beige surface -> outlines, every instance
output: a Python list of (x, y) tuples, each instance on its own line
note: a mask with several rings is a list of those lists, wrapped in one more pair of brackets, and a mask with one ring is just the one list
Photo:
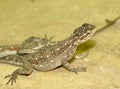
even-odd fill
[[(106, 24), (105, 23), (104, 20), (107, 19), (113, 19), (120, 15), (120, 0), (58, 0), (18, 0), (0, 0), (0, 45), (11, 44), (16, 44), (20, 43), (24, 40), (30, 36), (44, 37), (44, 33), (48, 35), (48, 37), (53, 36), (55, 41), (56, 40), (60, 40), (64, 39), (70, 35), (75, 27), (79, 26), (83, 23), (85, 22), (90, 23), (96, 25), (97, 29)], [(41, 72), (33, 71), (33, 73), (29, 76), (28, 77), (20, 76), (16, 83), (13, 86), (9, 85), (6, 86), (5, 84), (8, 80), (3, 78), (5, 77), (4, 76), (13, 72), (17, 67), (12, 66), (4, 64), (0, 64), (0, 89), (120, 89), (120, 24), (119, 26), (120, 22), (119, 20), (115, 25), (97, 34), (89, 41), (82, 45), (79, 49), (88, 50), (89, 50), (89, 56), (83, 60), (85, 60), (84, 62), (81, 60), (76, 60), (74, 61), (73, 66), (79, 66), (81, 62), (88, 65), (87, 70), (87, 72), (82, 72), (77, 75), (73, 73), (69, 72), (63, 68), (61, 68), (48, 72)]]

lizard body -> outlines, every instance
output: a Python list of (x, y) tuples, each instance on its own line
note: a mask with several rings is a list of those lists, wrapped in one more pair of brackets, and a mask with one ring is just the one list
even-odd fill
[[(72, 72), (78, 73), (78, 69), (76, 68), (71, 68), (69, 63), (68, 62), (73, 56), (78, 46), (79, 45), (84, 42), (88, 40), (95, 32), (94, 28), (96, 28), (93, 25), (86, 23), (80, 27), (76, 28), (73, 33), (70, 37), (62, 41), (57, 42), (51, 45), (44, 46), (39, 48), (36, 53), (19, 54), (15, 54), (2, 57), (0, 60), (1, 63), (6, 63), (20, 66), (22, 67), (14, 71), (11, 75), (8, 75), (4, 78), (10, 77), (9, 82), (8, 80), (7, 85), (10, 81), (12, 85), (16, 80), (18, 75), (28, 75), (32, 73), (33, 69), (40, 71), (46, 71), (54, 69), (62, 65), (64, 67), (68, 70)], [(83, 69), (84, 71), (84, 68)]]

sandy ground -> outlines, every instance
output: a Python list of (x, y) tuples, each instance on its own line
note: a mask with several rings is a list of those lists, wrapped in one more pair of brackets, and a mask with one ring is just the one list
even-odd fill
[[(112, 20), (116, 18), (116, 17), (120, 15), (120, 0), (64, 0), (10, 0), (0, 0), (0, 45), (11, 44), (16, 44), (20, 43), (27, 38), (31, 36), (43, 37), (46, 33), (48, 37), (52, 36), (55, 38), (52, 40), (62, 40), (69, 36), (73, 32), (74, 28), (80, 26), (81, 24), (87, 22), (96, 25), (97, 29), (105, 25), (105, 19), (109, 19)], [(87, 65), (87, 72), (79, 72), (77, 75), (68, 71), (63, 68), (59, 68), (55, 70), (47, 72), (42, 72), (34, 71), (29, 77), (23, 76), (19, 76), (19, 78), (13, 86), (9, 85), (5, 85), (8, 79), (4, 79), (4, 76), (9, 74), (13, 72), (18, 67), (5, 64), (0, 64), (0, 89), (120, 89), (120, 24), (120, 20), (118, 20), (116, 24), (100, 32), (93, 36), (90, 40), (78, 47), (77, 52), (84, 51), (89, 51), (88, 57), (81, 59), (74, 60), (71, 64), (75, 67), (82, 65)]]

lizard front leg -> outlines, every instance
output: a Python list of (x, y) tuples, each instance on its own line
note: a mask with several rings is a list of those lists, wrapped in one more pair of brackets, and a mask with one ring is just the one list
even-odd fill
[(68, 62), (64, 60), (61, 61), (64, 68), (71, 72), (73, 72), (77, 74), (77, 73), (82, 71), (85, 72), (87, 70), (85, 69), (87, 68), (83, 67), (72, 68)]
[(30, 75), (32, 73), (33, 69), (32, 64), (28, 61), (23, 61), (23, 65), (22, 68), (17, 69), (11, 74), (4, 77), (6, 78), (10, 77), (9, 81), (5, 84), (9, 84), (11, 81), (11, 85), (13, 85), (14, 81), (15, 83), (17, 78), (18, 78), (18, 75)]

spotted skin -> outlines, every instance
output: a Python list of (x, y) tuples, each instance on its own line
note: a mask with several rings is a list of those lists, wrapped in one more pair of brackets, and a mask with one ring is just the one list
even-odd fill
[[(94, 28), (96, 28), (93, 25), (86, 23), (80, 27), (76, 28), (72, 35), (68, 38), (62, 41), (57, 42), (52, 45), (48, 45), (40, 48), (37, 52), (33, 53), (25, 54), (15, 54), (6, 56), (1, 59), (0, 60), (1, 63), (6, 63), (20, 66), (22, 67), (16, 70), (10, 75), (5, 76), (5, 78), (6, 78), (10, 77), (9, 82), (8, 80), (7, 84), (11, 82), (12, 85), (16, 80), (19, 74), (20, 75), (28, 75), (32, 73), (33, 69), (37, 70), (38, 71), (46, 71), (54, 69), (62, 65), (64, 67), (68, 70), (72, 72), (78, 73), (78, 68), (72, 68), (68, 62), (73, 56), (78, 46), (79, 45), (84, 42), (88, 40), (95, 32)], [(82, 69), (85, 71), (85, 70), (83, 67)]]

